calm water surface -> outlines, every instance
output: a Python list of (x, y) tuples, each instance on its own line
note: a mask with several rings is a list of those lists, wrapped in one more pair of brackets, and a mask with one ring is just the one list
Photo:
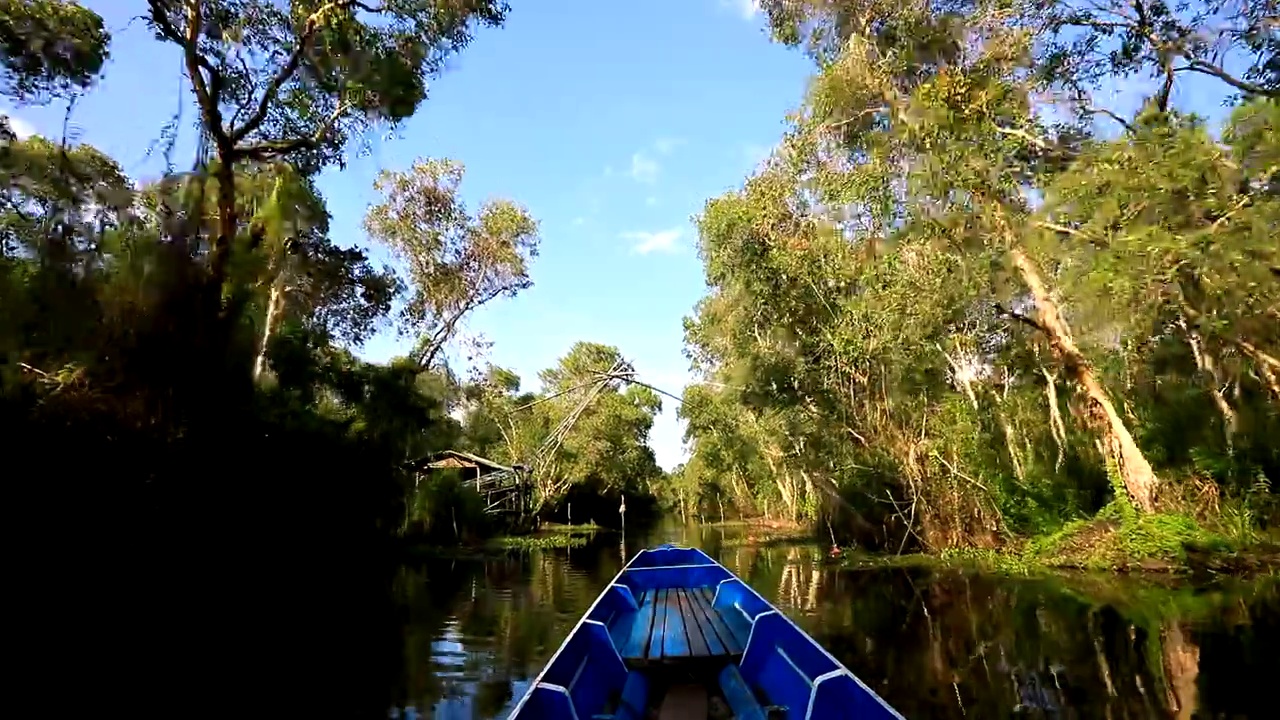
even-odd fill
[(824, 562), (825, 550), (817, 546), (749, 544), (741, 530), (668, 527), (638, 537), (600, 536), (589, 547), (538, 551), (484, 560), (438, 560), (400, 569), (395, 588), (403, 625), (403, 653), (385, 666), (393, 669), (391, 718), (503, 719), (548, 658), (606, 584), (638, 549), (669, 540), (702, 547), (778, 606), (908, 718), (1052, 717), (1057, 718), (1200, 718), (1277, 717), (1271, 687), (1280, 681), (1280, 600), (1273, 582), (1225, 588), (1165, 590), (1124, 578), (1012, 579), (968, 572), (919, 569), (843, 570)]

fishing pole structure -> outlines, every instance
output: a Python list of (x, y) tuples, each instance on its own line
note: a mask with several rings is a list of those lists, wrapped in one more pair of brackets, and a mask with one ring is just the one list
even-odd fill
[[(582, 393), (570, 410), (548, 434), (529, 462), (522, 465), (535, 477), (544, 477), (553, 464), (566, 438), (584, 413), (598, 397), (616, 383), (638, 385), (679, 402), (683, 402), (681, 397), (638, 379), (635, 369), (628, 361), (618, 358), (608, 370), (591, 372), (588, 380), (517, 407), (507, 414), (508, 422), (516, 414), (541, 404), (577, 393)], [(515, 449), (511, 438), (500, 424), (498, 428), (502, 431), (509, 448)]]

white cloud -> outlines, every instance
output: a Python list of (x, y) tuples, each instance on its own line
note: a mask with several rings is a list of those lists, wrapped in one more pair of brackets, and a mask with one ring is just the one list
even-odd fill
[(677, 148), (686, 143), (682, 138), (673, 138), (665, 137), (657, 139), (654, 143), (654, 148), (659, 154), (668, 155)]
[(639, 182), (650, 184), (656, 182), (660, 167), (656, 161), (646, 155), (642, 152), (637, 152), (632, 156), (629, 174), (632, 178)]
[(35, 127), (28, 122), (16, 116), (6, 114), (11, 128), (19, 140), (25, 139), (37, 134)]
[(645, 204), (650, 207), (655, 207), (658, 203), (658, 198), (654, 196), (648, 196), (645, 200)]
[(674, 252), (678, 247), (678, 241), (684, 233), (679, 227), (655, 232), (637, 231), (623, 233), (622, 238), (633, 242), (633, 251), (638, 254), (645, 255), (655, 252)]
[(719, 0), (722, 7), (730, 8), (738, 12), (743, 19), (750, 20), (756, 16), (760, 11), (760, 7), (759, 0)]
[(571, 221), (571, 225), (575, 227), (581, 226), (585, 224), (586, 220), (583, 216), (577, 216)]

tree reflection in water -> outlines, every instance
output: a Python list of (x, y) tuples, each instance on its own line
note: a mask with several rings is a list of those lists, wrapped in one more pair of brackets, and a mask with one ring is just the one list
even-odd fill
[[(1250, 717), (1264, 704), (1271, 656), (1279, 640), (1280, 599), (1274, 581), (1206, 590), (1168, 590), (1129, 578), (1010, 578), (963, 571), (914, 568), (850, 570), (828, 565), (820, 545), (744, 546), (729, 532), (679, 528), (626, 545), (627, 556), (644, 546), (672, 540), (701, 546), (763, 593), (908, 718), (1025, 717), (1065, 718)], [(401, 570), (395, 588), (404, 616), (402, 672), (391, 684), (392, 715), (459, 719), (502, 718), (623, 561), (616, 534), (574, 550), (543, 550), (482, 560), (435, 561)]]

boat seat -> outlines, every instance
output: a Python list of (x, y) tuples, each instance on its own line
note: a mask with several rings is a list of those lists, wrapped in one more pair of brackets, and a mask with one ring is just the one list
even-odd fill
[(722, 620), (741, 641), (741, 646), (745, 648), (753, 623), (758, 616), (774, 609), (767, 602), (738, 578), (729, 578), (719, 583), (716, 589), (712, 605)]
[(765, 709), (758, 701), (736, 666), (730, 662), (721, 672), (718, 679), (722, 694), (733, 712), (735, 720), (766, 720)]
[(615, 711), (610, 714), (604, 714), (598, 713), (592, 716), (592, 720), (647, 720), (648, 690), (648, 682), (644, 675), (638, 672), (630, 672), (624, 685)]
[(727, 666), (720, 674), (720, 688), (739, 720), (765, 720), (778, 717), (794, 720), (852, 717), (883, 717), (884, 709), (875, 696), (842, 667), (811, 638), (774, 609), (756, 616), (741, 664)]
[[(644, 720), (648, 697), (648, 683), (640, 673), (628, 671), (613, 643), (604, 624), (596, 620), (584, 620), (578, 631), (573, 634), (547, 667), (530, 699), (537, 707), (535, 716), (589, 719)], [(614, 708), (613, 698), (620, 699)]]

